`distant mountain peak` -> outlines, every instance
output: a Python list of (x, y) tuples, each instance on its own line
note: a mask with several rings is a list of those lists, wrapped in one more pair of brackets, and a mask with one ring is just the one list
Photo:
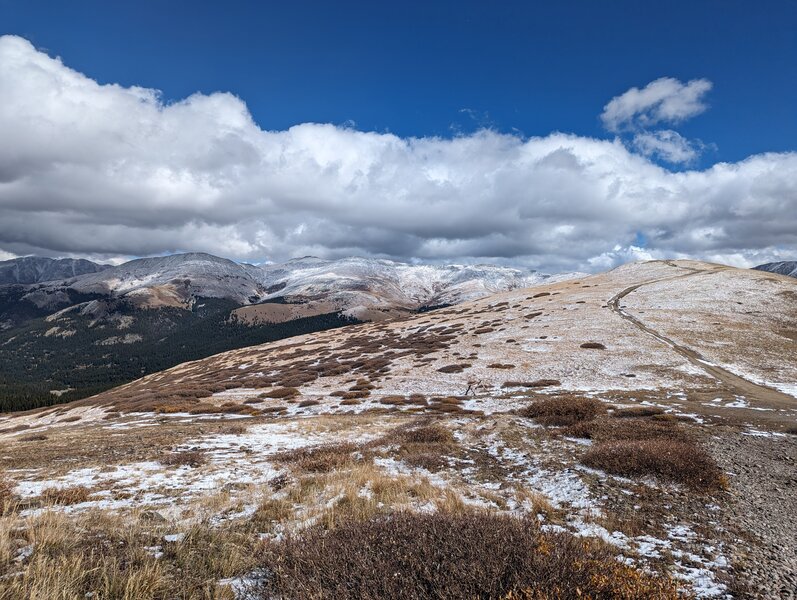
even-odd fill
[(782, 261), (763, 264), (753, 268), (756, 270), (779, 274), (797, 278), (797, 260), (793, 261)]
[(25, 285), (73, 278), (79, 276), (98, 272), (110, 268), (110, 265), (99, 264), (84, 259), (40, 257), (36, 256), (27, 256), (0, 262), (0, 285), (15, 284), (21, 284)]

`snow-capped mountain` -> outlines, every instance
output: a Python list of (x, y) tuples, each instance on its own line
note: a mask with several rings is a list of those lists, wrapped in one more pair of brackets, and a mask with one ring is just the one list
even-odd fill
[(240, 264), (230, 260), (203, 253), (187, 253), (167, 256), (136, 259), (101, 272), (75, 278), (67, 283), (68, 287), (82, 293), (110, 294), (116, 297), (138, 298), (165, 305), (178, 305), (186, 303), (194, 297), (225, 298), (244, 304), (256, 302), (266, 294), (259, 282), (260, 273), (257, 267)]
[(322, 301), (336, 310), (348, 311), (366, 308), (395, 308), (413, 310), (427, 306), (458, 303), (495, 293), (571, 277), (576, 274), (551, 276), (531, 270), (488, 265), (415, 265), (385, 260), (355, 257), (333, 260), (305, 257), (278, 264), (255, 266), (201, 253), (189, 253), (138, 259), (120, 265), (47, 283), (31, 291), (33, 298), (56, 297), (56, 292), (68, 289), (80, 294), (105, 295), (115, 298), (125, 298), (150, 307), (165, 306), (189, 306), (192, 299), (200, 297), (229, 299), (244, 306), (278, 300), (293, 304)]
[(797, 278), (797, 261), (782, 261), (780, 262), (776, 262), (764, 264), (754, 267), (755, 270), (759, 270), (793, 277)]
[(96, 273), (111, 267), (107, 265), (99, 264), (83, 259), (56, 259), (45, 257), (35, 257), (32, 256), (0, 261), (0, 285), (17, 284), (31, 284), (50, 281), (63, 280), (87, 274)]
[(536, 285), (546, 281), (555, 281), (572, 275), (549, 276), (535, 271), (489, 265), (414, 265), (383, 260), (354, 257), (331, 261), (306, 256), (283, 264), (261, 266), (263, 284), (269, 292), (267, 298), (282, 297), (289, 301), (324, 300), (353, 304), (362, 303), (369, 305), (388, 304), (410, 309), (431, 305), (454, 304), (503, 291)]

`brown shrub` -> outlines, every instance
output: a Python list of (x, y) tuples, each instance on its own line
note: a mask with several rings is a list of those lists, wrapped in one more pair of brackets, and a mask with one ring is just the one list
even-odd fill
[(658, 407), (646, 406), (640, 406), (636, 407), (633, 407), (615, 410), (612, 416), (619, 418), (650, 417), (664, 414), (664, 410)]
[(532, 296), (532, 298), (537, 298), (552, 295), (548, 292), (540, 292), (542, 293), (538, 293)]
[(299, 390), (295, 388), (291, 387), (283, 387), (281, 388), (277, 388), (264, 393), (266, 398), (271, 398), (278, 399), (291, 397), (299, 395)]
[(607, 348), (604, 344), (596, 342), (587, 342), (582, 344), (581, 343), (580, 348), (585, 349), (595, 349), (604, 350)]
[(80, 420), (81, 420), (81, 416), (77, 415), (73, 415), (73, 416), (66, 417), (60, 420), (59, 422), (64, 423), (76, 422)]
[(526, 388), (536, 388), (556, 386), (560, 386), (561, 384), (560, 380), (550, 379), (542, 379), (530, 382), (508, 381), (501, 386), (505, 388), (521, 387)]
[(42, 499), (55, 504), (66, 505), (70, 505), (85, 502), (89, 499), (90, 493), (89, 489), (84, 486), (74, 486), (63, 488), (48, 488), (43, 491), (41, 495)]
[(562, 398), (550, 398), (537, 401), (531, 404), (520, 411), (521, 416), (535, 419), (543, 425), (564, 426), (571, 426), (584, 421), (590, 421), (607, 409), (602, 402), (593, 398), (577, 397), (564, 397)]
[(797, 435), (797, 425), (795, 426), (790, 426), (784, 429), (785, 433), (793, 435)]
[(40, 433), (35, 433), (27, 435), (17, 438), (21, 441), (44, 441), (48, 439), (47, 435)]
[(464, 598), (529, 600), (591, 598), (675, 600), (680, 596), (672, 580), (645, 574), (618, 562), (606, 545), (565, 534), (542, 533), (533, 518), (524, 520), (496, 514), (472, 512), (459, 515), (445, 513), (423, 514), (401, 513), (362, 521), (346, 520), (330, 531), (318, 526), (265, 546), (261, 564), (271, 575), (258, 591), (262, 597), (384, 600), (398, 598), (434, 598), (445, 600)]
[(318, 405), (321, 403), (317, 400), (307, 399), (309, 400), (304, 400), (298, 403), (298, 407), (302, 408), (307, 407)]
[(694, 488), (703, 489), (720, 488), (725, 485), (725, 478), (717, 465), (707, 453), (694, 443), (662, 438), (648, 439), (622, 440), (600, 443), (590, 448), (582, 458), (582, 462), (587, 466), (625, 477), (635, 477), (651, 475), (666, 480), (682, 483)]
[(406, 399), (409, 404), (421, 405), (425, 405), (427, 403), (426, 396), (422, 394), (418, 393), (413, 393)]
[(492, 363), (487, 366), (487, 368), (496, 369), (514, 369), (516, 365), (497, 363)]
[(473, 331), (473, 333), (478, 335), (481, 334), (492, 332), (494, 331), (494, 328), (490, 327), (482, 327)]
[(13, 433), (29, 429), (30, 426), (26, 424), (21, 424), (19, 425), (13, 426), (5, 428), (0, 429), (0, 434)]
[(404, 405), (407, 401), (404, 396), (398, 395), (389, 395), (380, 399), (380, 404), (391, 405)]
[(677, 422), (670, 419), (666, 420), (632, 417), (628, 417), (620, 419), (598, 419), (591, 421), (579, 423), (567, 428), (564, 433), (569, 436), (591, 439), (601, 442), (605, 441), (628, 440), (643, 440), (661, 438), (679, 441), (690, 441), (691, 439), (686, 431), (678, 427)]
[(160, 459), (161, 464), (172, 466), (184, 466), (197, 467), (206, 463), (207, 459), (203, 452), (195, 450), (183, 451), (171, 453), (166, 455)]
[(357, 405), (361, 404), (361, 400), (356, 399), (352, 398), (348, 398), (350, 399), (345, 399), (340, 402), (340, 406), (350, 406)]
[(445, 373), (458, 373), (471, 366), (469, 363), (463, 363), (457, 364), (447, 365), (437, 369), (438, 372)]
[(333, 394), (338, 395), (343, 399), (352, 399), (365, 398), (370, 395), (370, 391), (365, 390), (363, 391), (349, 391), (342, 394)]

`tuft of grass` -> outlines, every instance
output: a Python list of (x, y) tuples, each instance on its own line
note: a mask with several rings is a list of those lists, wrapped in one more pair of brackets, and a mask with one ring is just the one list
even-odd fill
[(578, 423), (591, 420), (606, 411), (605, 404), (593, 398), (579, 397), (560, 397), (558, 398), (548, 398), (534, 402), (520, 411), (521, 416), (533, 418), (544, 425), (557, 426), (572, 426)]
[(279, 453), (273, 456), (276, 462), (290, 464), (302, 471), (313, 473), (327, 473), (354, 463), (356, 459), (353, 454), (361, 448), (356, 444), (348, 442), (330, 444), (309, 448), (300, 448)]
[(258, 591), (262, 597), (297, 598), (324, 598), (330, 600), (413, 598), (485, 598), (527, 600), (578, 598), (599, 598), (673, 600), (679, 597), (676, 584), (670, 579), (646, 574), (618, 562), (611, 551), (603, 545), (566, 534), (549, 534), (541, 532), (535, 520), (466, 511), (454, 514), (441, 512), (430, 514), (399, 513), (362, 520), (343, 521), (329, 531), (319, 526), (266, 545), (260, 563), (270, 575)]
[(88, 501), (91, 494), (90, 490), (84, 486), (74, 486), (62, 488), (48, 488), (43, 491), (41, 495), (42, 499), (46, 502), (61, 505), (72, 505)]

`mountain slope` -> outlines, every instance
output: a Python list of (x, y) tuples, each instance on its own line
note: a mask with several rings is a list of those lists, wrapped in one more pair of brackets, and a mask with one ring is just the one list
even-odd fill
[[(498, 394), (508, 380), (521, 381), (554, 380), (553, 390), (600, 391), (666, 390), (666, 394), (689, 393), (732, 397), (740, 391), (699, 365), (701, 360), (739, 375), (771, 391), (751, 399), (765, 408), (791, 402), (779, 389), (791, 391), (797, 376), (797, 364), (793, 360), (797, 335), (797, 285), (752, 271), (685, 261), (631, 264), (605, 274), (523, 290), (512, 291), (400, 321), (357, 326), (341, 332), (321, 333), (255, 348), (246, 348), (177, 367), (95, 399), (124, 409), (119, 399), (139, 389), (164, 395), (175, 380), (200, 387), (235, 375), (225, 386), (251, 388), (252, 396), (285, 380), (306, 380), (291, 386), (328, 409), (338, 403), (332, 392), (344, 388), (347, 377), (368, 377), (381, 394), (419, 393), (460, 397), (470, 388)], [(633, 312), (636, 324), (617, 312), (622, 310)], [(680, 348), (690, 348), (697, 358), (687, 356)], [(507, 363), (507, 370), (490, 366)], [(268, 364), (269, 376), (261, 374)]]
[(797, 261), (783, 261), (781, 262), (768, 263), (754, 267), (754, 269), (793, 277), (797, 277)]
[(0, 262), (0, 285), (21, 284), (31, 284), (59, 280), (63, 280), (108, 269), (109, 265), (98, 264), (84, 259), (55, 259), (44, 257), (23, 257)]

